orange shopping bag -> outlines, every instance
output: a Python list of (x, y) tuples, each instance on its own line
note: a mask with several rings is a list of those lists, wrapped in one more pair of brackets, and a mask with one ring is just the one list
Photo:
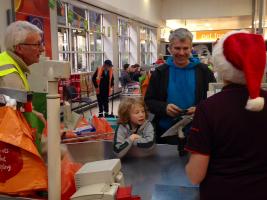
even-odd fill
[(45, 164), (40, 155), (34, 143), (35, 134), (29, 126), (27, 122), (21, 113), (8, 107), (0, 107), (0, 193), (12, 195), (21, 195), (23, 196), (34, 195), (36, 191), (47, 191), (47, 170)]
[(96, 132), (99, 133), (109, 133), (113, 132), (113, 129), (112, 128), (105, 118), (99, 118), (94, 115), (92, 119), (92, 123), (95, 128), (96, 128)]
[(65, 155), (62, 161), (61, 162), (61, 200), (69, 200), (72, 195), (76, 192), (75, 182), (74, 178), (75, 174), (82, 166), (82, 164), (73, 162), (68, 154), (65, 154)]
[(95, 138), (94, 136), (93, 140), (108, 140), (112, 141), (114, 137), (114, 131), (111, 126), (105, 118), (99, 118), (94, 115), (92, 119), (92, 124), (95, 128), (96, 129)]
[(149, 72), (146, 76), (146, 77), (141, 86), (142, 97), (143, 96), (144, 97), (146, 93), (150, 80), (151, 75)]

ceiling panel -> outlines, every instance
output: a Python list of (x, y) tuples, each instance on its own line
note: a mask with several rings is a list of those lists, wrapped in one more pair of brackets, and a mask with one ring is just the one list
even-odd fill
[(175, 20), (166, 20), (166, 27), (170, 28), (171, 29), (176, 29), (182, 27), (189, 29), (190, 31), (211, 30), (233, 29), (238, 29), (251, 28), (251, 16), (239, 16), (235, 17), (218, 18), (202, 19), (195, 19)]

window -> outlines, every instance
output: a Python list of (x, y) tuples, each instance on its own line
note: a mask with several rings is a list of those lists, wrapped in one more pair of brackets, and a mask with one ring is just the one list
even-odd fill
[(57, 19), (58, 25), (67, 25), (67, 21), (66, 14), (67, 4), (60, 2), (62, 1), (57, 1)]
[(103, 51), (103, 42), (102, 23), (102, 15), (94, 11), (89, 10), (89, 23), (90, 35), (89, 39), (90, 47), (90, 53), (89, 59), (90, 63), (91, 71), (95, 71), (98, 66), (102, 65), (103, 61), (104, 52)]
[(72, 66), (72, 73), (87, 72), (94, 71), (96, 67), (102, 64), (104, 52), (103, 51), (103, 47), (102, 18), (102, 14), (83, 8), (78, 7), (67, 3), (63, 3), (58, 0), (57, 7), (58, 36), (59, 60), (70, 61)]
[(118, 22), (118, 36), (119, 54), (119, 68), (122, 69), (124, 64), (128, 63), (131, 61), (129, 60), (130, 54), (130, 50), (129, 52), (130, 46), (130, 34), (128, 21), (124, 19), (119, 19)]
[(67, 61), (71, 60), (69, 58), (69, 53), (66, 52), (69, 52), (68, 34), (68, 32), (66, 28), (58, 28), (58, 42), (59, 56), (59, 60), (63, 61)]
[(148, 65), (152, 64), (152, 52), (151, 48), (152, 44), (152, 31), (151, 29), (146, 27), (142, 27), (141, 29), (140, 27), (140, 49), (141, 61), (141, 65)]
[(87, 56), (86, 49), (86, 33), (84, 30), (72, 29), (71, 36), (72, 34), (71, 40), (72, 38), (71, 44), (72, 42), (72, 65), (75, 69), (75, 71), (80, 72), (84, 72), (88, 71), (87, 67), (88, 65), (86, 57)]

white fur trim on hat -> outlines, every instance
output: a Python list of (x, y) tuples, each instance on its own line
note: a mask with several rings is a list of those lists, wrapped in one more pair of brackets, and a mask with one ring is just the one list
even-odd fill
[(258, 97), (253, 99), (248, 99), (247, 103), (245, 108), (248, 110), (253, 111), (261, 111), (263, 109), (264, 105), (264, 98), (262, 97)]
[(243, 31), (231, 31), (225, 34), (222, 39), (221, 38), (215, 46), (214, 46), (212, 55), (213, 57), (214, 70), (219, 73), (219, 74), (223, 80), (229, 81), (233, 83), (242, 84), (246, 84), (246, 80), (243, 71), (236, 69), (231, 63), (227, 61), (224, 55), (224, 50), (223, 45), (225, 40), (231, 35), (239, 33), (249, 33), (246, 31), (241, 30)]

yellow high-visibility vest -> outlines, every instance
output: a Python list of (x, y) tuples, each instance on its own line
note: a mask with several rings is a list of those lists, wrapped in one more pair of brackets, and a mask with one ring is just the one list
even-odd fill
[[(25, 75), (15, 60), (5, 51), (4, 52), (0, 54), (0, 77), (5, 76), (12, 73), (18, 73), (22, 80), (26, 91), (30, 91), (30, 89), (29, 84)], [(1, 67), (5, 65), (13, 65), (14, 67), (12, 68), (1, 70)]]

